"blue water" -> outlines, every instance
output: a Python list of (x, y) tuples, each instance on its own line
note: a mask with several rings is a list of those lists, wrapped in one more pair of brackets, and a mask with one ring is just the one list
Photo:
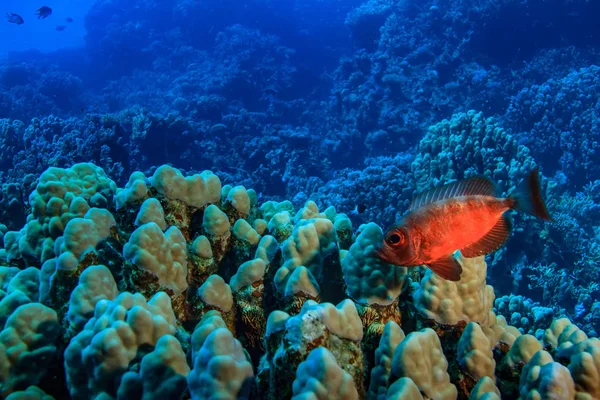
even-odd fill
[[(12, 12), (21, 15), (26, 22), (22, 25), (16, 25), (4, 23), (0, 25), (0, 37), (4, 38), (0, 42), (0, 55), (5, 56), (11, 52), (20, 52), (28, 50), (37, 50), (45, 53), (67, 48), (75, 47), (80, 48), (85, 45), (84, 39), (86, 32), (84, 24), (84, 18), (94, 2), (93, 0), (58, 0), (46, 4), (54, 9), (51, 18), (38, 20), (35, 12), (46, 3), (29, 0), (5, 0), (2, 6), (2, 17), (7, 12)], [(56, 30), (56, 25), (68, 25), (68, 30), (60, 32)], [(72, 23), (65, 22), (68, 17), (73, 19)]]
[[(50, 166), (67, 167), (82, 161), (98, 164), (122, 188), (135, 170), (150, 176), (159, 165), (169, 164), (187, 173), (211, 169), (226, 183), (256, 189), (261, 201), (289, 199), (298, 208), (311, 199), (323, 209), (331, 204), (346, 214), (363, 204), (366, 212), (351, 217), (355, 228), (370, 220), (387, 227), (406, 213), (412, 196), (437, 185), (482, 174), (496, 183), (500, 197), (508, 194), (536, 165), (541, 168), (542, 194), (555, 221), (547, 224), (519, 213), (515, 218), (515, 231), (508, 244), (488, 257), (488, 282), (494, 286), (497, 297), (512, 294), (530, 298), (527, 309), (537, 306), (549, 307), (553, 317), (567, 316), (592, 336), (600, 332), (600, 141), (600, 31), (598, 2), (526, 0), (408, 1), (376, 0), (218, 0), (52, 0), (53, 16), (39, 21), (33, 14), (42, 4), (28, 0), (4, 0), (0, 11), (18, 13), (26, 19), (22, 26), (0, 21), (0, 221), (10, 230), (20, 230), (29, 212), (28, 197), (40, 174)], [(509, 312), (504, 302), (497, 309)]]

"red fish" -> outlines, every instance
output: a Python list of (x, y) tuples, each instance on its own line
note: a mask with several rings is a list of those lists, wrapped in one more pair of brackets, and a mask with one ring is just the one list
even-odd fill
[(535, 168), (528, 177), (519, 184), (513, 193), (506, 198), (495, 197), (495, 183), (484, 177), (474, 177), (435, 188), (421, 194), (414, 199), (407, 214), (386, 232), (383, 243), (377, 251), (378, 257), (387, 263), (408, 267), (424, 265), (446, 280), (458, 281), (463, 270), (453, 255), (459, 249), (464, 257), (470, 258), (488, 254), (502, 247), (511, 235), (512, 227), (510, 216), (504, 213), (509, 210), (521, 211), (545, 220), (552, 220), (541, 196), (538, 168)]

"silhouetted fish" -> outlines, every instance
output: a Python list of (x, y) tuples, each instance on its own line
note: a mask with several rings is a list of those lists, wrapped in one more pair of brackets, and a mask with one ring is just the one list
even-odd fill
[(43, 6), (35, 12), (38, 17), (38, 19), (44, 19), (48, 17), (52, 14), (52, 10), (50, 7), (46, 6)]
[(463, 270), (454, 257), (455, 250), (460, 250), (463, 256), (469, 258), (484, 255), (497, 250), (509, 239), (512, 229), (511, 217), (503, 215), (507, 210), (515, 210), (524, 212), (545, 220), (552, 220), (541, 196), (541, 191), (537, 168), (506, 198), (495, 197), (495, 185), (485, 177), (474, 177), (435, 188), (421, 194), (414, 199), (408, 214), (386, 232), (382, 246), (377, 250), (377, 254), (383, 261), (396, 265), (409, 267), (425, 265), (444, 279), (458, 281)]
[(59, 31), (63, 31), (68, 27), (64, 25), (58, 25), (57, 27), (56, 25), (56, 30)]
[(20, 25), (24, 23), (24, 19), (19, 15), (14, 13), (8, 13), (8, 11), (5, 15), (5, 17), (9, 23)]
[(71, 23), (74, 22), (73, 18), (69, 17), (68, 17), (65, 19), (67, 23)]

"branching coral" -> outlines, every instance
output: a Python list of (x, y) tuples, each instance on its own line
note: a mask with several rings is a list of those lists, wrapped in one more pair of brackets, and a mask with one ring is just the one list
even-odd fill
[(484, 117), (482, 113), (470, 111), (466, 113), (455, 114), (450, 120), (445, 120), (429, 128), (427, 135), (422, 139), (419, 145), (419, 152), (411, 167), (415, 177), (417, 189), (421, 191), (451, 180), (458, 180), (475, 175), (483, 175), (489, 178), (498, 185), (501, 192), (509, 192), (536, 165), (527, 148), (521, 145), (493, 119)]
[(600, 170), (596, 161), (598, 148), (598, 125), (597, 121), (600, 104), (597, 99), (600, 92), (600, 67), (590, 66), (573, 72), (561, 79), (552, 79), (540, 85), (536, 85), (521, 91), (513, 97), (505, 117), (516, 132), (524, 132), (520, 135), (532, 150), (534, 155), (545, 162), (553, 172), (560, 171), (567, 176), (572, 186), (579, 188), (591, 180), (600, 179)]

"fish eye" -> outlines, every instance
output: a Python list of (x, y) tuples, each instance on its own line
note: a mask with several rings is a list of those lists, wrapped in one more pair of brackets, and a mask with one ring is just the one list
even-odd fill
[(388, 234), (386, 240), (390, 245), (394, 246), (398, 246), (403, 244), (405, 240), (405, 236), (403, 232), (401, 231), (395, 231)]

